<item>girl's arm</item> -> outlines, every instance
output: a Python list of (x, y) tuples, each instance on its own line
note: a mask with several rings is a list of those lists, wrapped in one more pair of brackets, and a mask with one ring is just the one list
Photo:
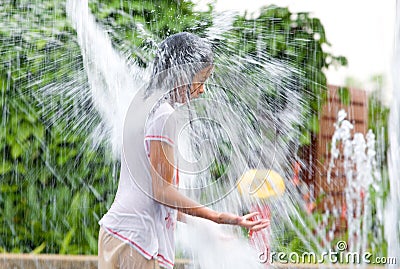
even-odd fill
[(182, 213), (207, 219), (220, 224), (227, 224), (238, 225), (256, 231), (265, 228), (269, 224), (267, 220), (257, 220), (253, 221), (249, 219), (259, 214), (258, 212), (251, 213), (247, 215), (243, 216), (223, 212), (223, 213), (215, 211), (198, 203), (179, 192), (177, 188), (172, 183), (174, 171), (174, 160), (173, 149), (171, 146), (164, 142), (156, 140), (150, 140), (150, 158), (153, 194), (155, 200), (169, 207), (177, 209)]

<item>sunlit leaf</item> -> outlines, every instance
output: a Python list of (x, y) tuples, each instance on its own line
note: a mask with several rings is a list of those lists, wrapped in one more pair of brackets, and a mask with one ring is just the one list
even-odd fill
[(11, 162), (7, 161), (4, 161), (4, 159), (0, 165), (0, 175), (3, 175), (9, 172), (10, 170), (11, 172), (12, 166)]
[(43, 243), (36, 247), (31, 253), (32, 254), (39, 254), (43, 252), (43, 251), (46, 247), (46, 242), (43, 242)]

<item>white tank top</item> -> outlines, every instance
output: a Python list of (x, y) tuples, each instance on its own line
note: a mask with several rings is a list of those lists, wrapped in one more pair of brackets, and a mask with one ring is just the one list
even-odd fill
[[(175, 252), (174, 234), (177, 218), (177, 210), (170, 208), (159, 203), (151, 198), (151, 181), (147, 187), (150, 196), (144, 192), (130, 178), (128, 168), (122, 157), (121, 164), (120, 178), (116, 196), (111, 207), (98, 223), (110, 234), (127, 243), (148, 259), (157, 259), (161, 267), (173, 269)], [(150, 148), (150, 140), (156, 140), (165, 142), (174, 147), (175, 139), (175, 133), (174, 126), (165, 126), (166, 121), (174, 111), (171, 105), (167, 103), (162, 103), (156, 110), (153, 115), (149, 118), (145, 128), (144, 146), (146, 154), (149, 156)], [(174, 177), (174, 183), (178, 185), (178, 170), (176, 169)], [(143, 169), (141, 166), (136, 169)]]

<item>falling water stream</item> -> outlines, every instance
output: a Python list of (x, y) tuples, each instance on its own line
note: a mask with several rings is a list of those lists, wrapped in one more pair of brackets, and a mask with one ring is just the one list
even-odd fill
[[(400, 185), (399, 181), (400, 163), (400, 98), (399, 94), (400, 88), (400, 79), (399, 75), (400, 65), (400, 5), (399, 1), (396, 1), (396, 17), (394, 57), (392, 73), (393, 81), (393, 97), (391, 105), (391, 109), (389, 123), (389, 137), (390, 141), (389, 160), (390, 190), (389, 199), (386, 207), (385, 218), (386, 236), (388, 244), (388, 255), (400, 259), (400, 215), (398, 206), (400, 203)], [(396, 267), (394, 264), (392, 268)]]

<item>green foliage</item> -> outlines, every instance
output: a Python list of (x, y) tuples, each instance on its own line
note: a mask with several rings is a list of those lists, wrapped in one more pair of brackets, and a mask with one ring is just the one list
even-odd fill
[(211, 23), (211, 10), (199, 13), (193, 11), (194, 4), (190, 1), (160, 0), (152, 1), (100, 0), (91, 2), (91, 10), (104, 27), (113, 30), (109, 32), (114, 43), (120, 50), (129, 52), (133, 57), (141, 66), (145, 66), (152, 57), (151, 52), (153, 47), (168, 36), (177, 33), (185, 31), (201, 34)]
[[(303, 108), (304, 122), (299, 127), (302, 134), (300, 138), (301, 144), (310, 144), (312, 136), (319, 132), (319, 127), (315, 119), (323, 104), (326, 98), (326, 77), (323, 71), (333, 65), (339, 66), (347, 64), (347, 60), (342, 56), (335, 56), (323, 50), (323, 47), (331, 45), (327, 40), (324, 28), (319, 19), (311, 17), (309, 13), (291, 13), (288, 8), (277, 7), (272, 5), (262, 9), (259, 16), (253, 19), (247, 19), (245, 15), (240, 17), (236, 20), (234, 33), (236, 37), (230, 40), (240, 40), (240, 44), (228, 44), (227, 46), (237, 47), (240, 54), (249, 56), (258, 59), (258, 55), (260, 51), (273, 58), (278, 59), (286, 63), (300, 71), (300, 74), (294, 79), (300, 82), (298, 91), (300, 92), (303, 99)], [(278, 99), (274, 98), (273, 104), (279, 103)]]
[(368, 251), (373, 253), (373, 258), (378, 257), (384, 257), (388, 255), (387, 242), (385, 238), (384, 221), (385, 221), (382, 217), (382, 213), (386, 204), (387, 198), (390, 190), (389, 185), (389, 180), (388, 169), (386, 165), (381, 166), (379, 187), (371, 186), (369, 190), (370, 200), (372, 228), (368, 233)]
[(381, 100), (385, 82), (383, 75), (377, 75), (370, 78), (375, 84), (374, 91), (370, 93), (368, 97), (368, 129), (374, 133), (376, 137), (376, 141), (375, 148), (377, 153), (376, 157), (378, 170), (378, 174), (379, 178), (375, 178), (379, 183), (375, 186), (370, 188), (369, 191), (371, 201), (371, 217), (374, 229), (372, 229), (368, 235), (368, 242), (370, 242), (369, 251), (373, 254), (373, 258), (387, 256), (387, 243), (385, 239), (384, 222), (380, 215), (382, 214), (383, 209), (386, 205), (388, 196), (390, 191), (390, 185), (387, 157), (387, 150), (389, 145), (388, 130), (388, 123), (390, 110)]
[[(57, 96), (43, 96), (38, 94), (39, 89), (48, 85), (73, 81), (79, 79), (86, 83), (85, 78), (78, 78), (76, 74), (83, 66), (79, 48), (75, 41), (76, 35), (66, 18), (64, 2), (60, 0), (52, 1), (38, 0), (32, 4), (28, 1), (10, 1), (0, 3), (0, 90), (1, 122), (0, 137), (0, 154), (2, 158), (0, 165), (0, 250), (7, 252), (81, 254), (96, 254), (97, 248), (98, 221), (112, 203), (116, 190), (119, 165), (112, 160), (109, 151), (105, 146), (100, 146), (97, 150), (93, 150), (87, 140), (92, 126), (83, 126), (79, 130), (73, 127), (76, 123), (72, 117), (60, 117), (59, 115), (68, 114), (74, 105), (70, 99)], [(134, 52), (134, 57), (142, 56), (141, 52), (132, 48), (145, 48), (147, 39), (140, 35), (135, 23), (142, 22), (144, 31), (156, 40), (176, 32), (204, 27), (200, 22), (207, 17), (207, 12), (200, 16), (192, 11), (193, 4), (185, 1), (117, 1), (92, 1), (91, 5), (100, 23), (114, 30), (113, 42), (117, 46), (129, 44), (128, 49)], [(50, 104), (51, 109), (43, 104)]]
[(382, 90), (378, 89), (369, 94), (368, 103), (368, 129), (371, 129), (376, 136), (378, 143), (378, 150), (381, 160), (379, 160), (381, 165), (386, 163), (386, 158), (387, 154), (386, 154), (389, 143), (388, 132), (388, 124), (390, 109), (385, 105), (383, 103), (380, 98)]
[[(306, 213), (299, 205), (296, 205), (295, 210), (289, 218), (283, 220), (283, 222), (278, 225), (282, 225), (282, 230), (277, 237), (279, 241), (279, 245), (276, 252), (283, 252), (289, 255), (291, 253), (296, 253), (300, 256), (305, 252), (313, 252), (318, 256), (322, 250), (318, 247), (324, 244), (321, 243), (326, 239), (320, 236), (326, 236), (329, 227), (323, 227), (322, 223), (323, 215), (316, 211), (311, 214)], [(312, 240), (303, 240), (311, 235), (308, 233), (311, 232)], [(334, 221), (333, 217), (330, 218), (329, 223)], [(298, 236), (303, 234), (304, 238)], [(314, 262), (305, 260), (304, 262)], [(320, 230), (322, 227), (325, 231)]]
[(350, 90), (346, 87), (339, 87), (338, 91), (338, 95), (341, 103), (346, 106), (349, 106), (351, 101), (351, 97)]

